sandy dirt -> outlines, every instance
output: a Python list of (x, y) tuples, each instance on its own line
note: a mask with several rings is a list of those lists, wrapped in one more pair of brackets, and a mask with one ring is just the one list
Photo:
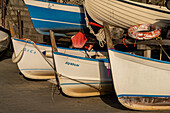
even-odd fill
[(72, 98), (59, 94), (59, 90), (56, 90), (54, 95), (54, 99), (52, 101), (52, 84), (46, 81), (41, 81), (29, 80), (23, 77), (23, 76), (19, 71), (17, 65), (12, 63), (11, 58), (7, 58), (5, 59), (1, 59), (0, 64), (0, 113), (170, 113), (170, 111), (136, 111), (130, 110), (124, 107), (118, 102), (116, 97), (115, 94), (111, 95), (103, 96), (99, 97), (77, 98)]

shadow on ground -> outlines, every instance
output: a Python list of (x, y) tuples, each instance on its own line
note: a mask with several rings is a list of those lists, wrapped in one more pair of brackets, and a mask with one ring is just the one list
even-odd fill
[(125, 107), (119, 102), (116, 94), (114, 92), (113, 94), (100, 96), (101, 100), (106, 104), (117, 109), (124, 110), (131, 110)]
[(12, 58), (13, 50), (9, 47), (4, 51), (0, 52), (0, 61), (10, 58)]
[[(1, 52), (0, 53), (0, 61), (4, 60), (5, 59), (11, 58), (12, 57), (13, 49), (12, 42), (11, 39), (7, 49)], [(10, 32), (9, 30), (5, 29), (2, 27), (0, 27), (0, 31), (6, 32), (9, 36), (10, 37), (11, 37)]]

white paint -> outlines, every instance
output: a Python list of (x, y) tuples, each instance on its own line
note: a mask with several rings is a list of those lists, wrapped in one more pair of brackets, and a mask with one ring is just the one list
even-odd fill
[(61, 23), (73, 25), (83, 25), (85, 24), (80, 24), (67, 22), (58, 21), (50, 20), (42, 19), (34, 18), (30, 18), (33, 20), (43, 21), (48, 22)]
[(24, 0), (25, 4), (28, 5), (36, 6), (37, 7), (48, 8), (56, 10), (60, 10), (63, 9), (61, 10), (66, 11), (80, 13), (83, 11), (82, 8), (81, 8), (77, 6), (66, 5), (58, 4), (50, 3), (41, 1), (31, 0)]
[[(85, 6), (87, 11), (91, 18), (100, 24), (103, 25), (103, 22), (105, 22), (116, 27), (121, 27), (127, 29), (132, 26), (134, 25), (141, 24), (156, 24), (161, 26), (159, 27), (163, 27), (168, 25), (169, 23), (170, 25), (170, 14), (165, 13), (147, 9), (148, 8), (139, 7), (136, 5), (132, 5), (122, 2), (118, 0), (85, 0)], [(168, 12), (170, 13), (170, 11), (164, 7), (157, 6), (153, 5), (135, 2), (128, 0), (122, 0), (127, 2), (136, 4), (150, 8), (151, 8), (163, 11)]]

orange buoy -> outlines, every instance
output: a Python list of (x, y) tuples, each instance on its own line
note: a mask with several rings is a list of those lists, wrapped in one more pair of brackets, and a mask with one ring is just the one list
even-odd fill
[(141, 40), (145, 40), (152, 39), (157, 37), (161, 34), (161, 30), (159, 26), (154, 25), (150, 24), (138, 24), (140, 25), (135, 25), (130, 27), (128, 30), (128, 35), (131, 37), (135, 39)]

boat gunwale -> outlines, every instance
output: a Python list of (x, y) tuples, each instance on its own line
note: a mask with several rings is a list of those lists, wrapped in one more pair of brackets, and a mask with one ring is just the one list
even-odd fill
[(107, 58), (103, 59), (95, 59), (82, 57), (78, 56), (72, 55), (67, 54), (58, 52), (54, 52), (55, 55), (61, 55), (59, 56), (69, 57), (73, 58), (78, 59), (89, 61), (100, 62), (109, 63), (109, 60)]
[[(161, 10), (155, 8), (147, 7), (149, 6), (144, 6), (144, 3), (137, 3), (139, 2), (135, 3), (130, 1), (120, 0), (116, 0), (122, 2), (132, 5), (133, 5), (144, 8), (156, 11), (163, 13), (170, 14), (170, 11), (169, 13), (167, 8), (167, 11)], [(155, 6), (154, 4), (153, 6)], [(158, 7), (159, 7), (159, 6), (158, 5)]]
[(158, 59), (149, 58), (141, 56), (128, 53), (116, 50), (112, 49), (108, 49), (114, 52), (123, 54), (128, 56), (132, 56), (138, 58), (150, 61), (154, 61), (154, 62), (166, 64), (170, 64), (170, 62), (166, 61), (156, 60)]
[[(64, 5), (71, 6), (82, 7), (82, 5), (78, 5), (70, 4), (59, 3), (51, 1), (41, 0), (30, 0), (33, 1), (38, 1), (47, 3), (51, 3), (55, 4)], [(27, 0), (24, 0), (25, 4)], [(27, 4), (26, 3), (26, 5), (27, 5)]]
[[(62, 47), (58, 47), (56, 48), (69, 50), (80, 51), (84, 51), (86, 50), (79, 49), (75, 49)], [(29, 44), (33, 44), (35, 43), (31, 42), (28, 41), (15, 38), (13, 40), (21, 42), (24, 42)], [(45, 47), (53, 47), (50, 45), (48, 45), (36, 43), (34, 44)], [(89, 52), (107, 52), (105, 51), (98, 51), (92, 50)]]

